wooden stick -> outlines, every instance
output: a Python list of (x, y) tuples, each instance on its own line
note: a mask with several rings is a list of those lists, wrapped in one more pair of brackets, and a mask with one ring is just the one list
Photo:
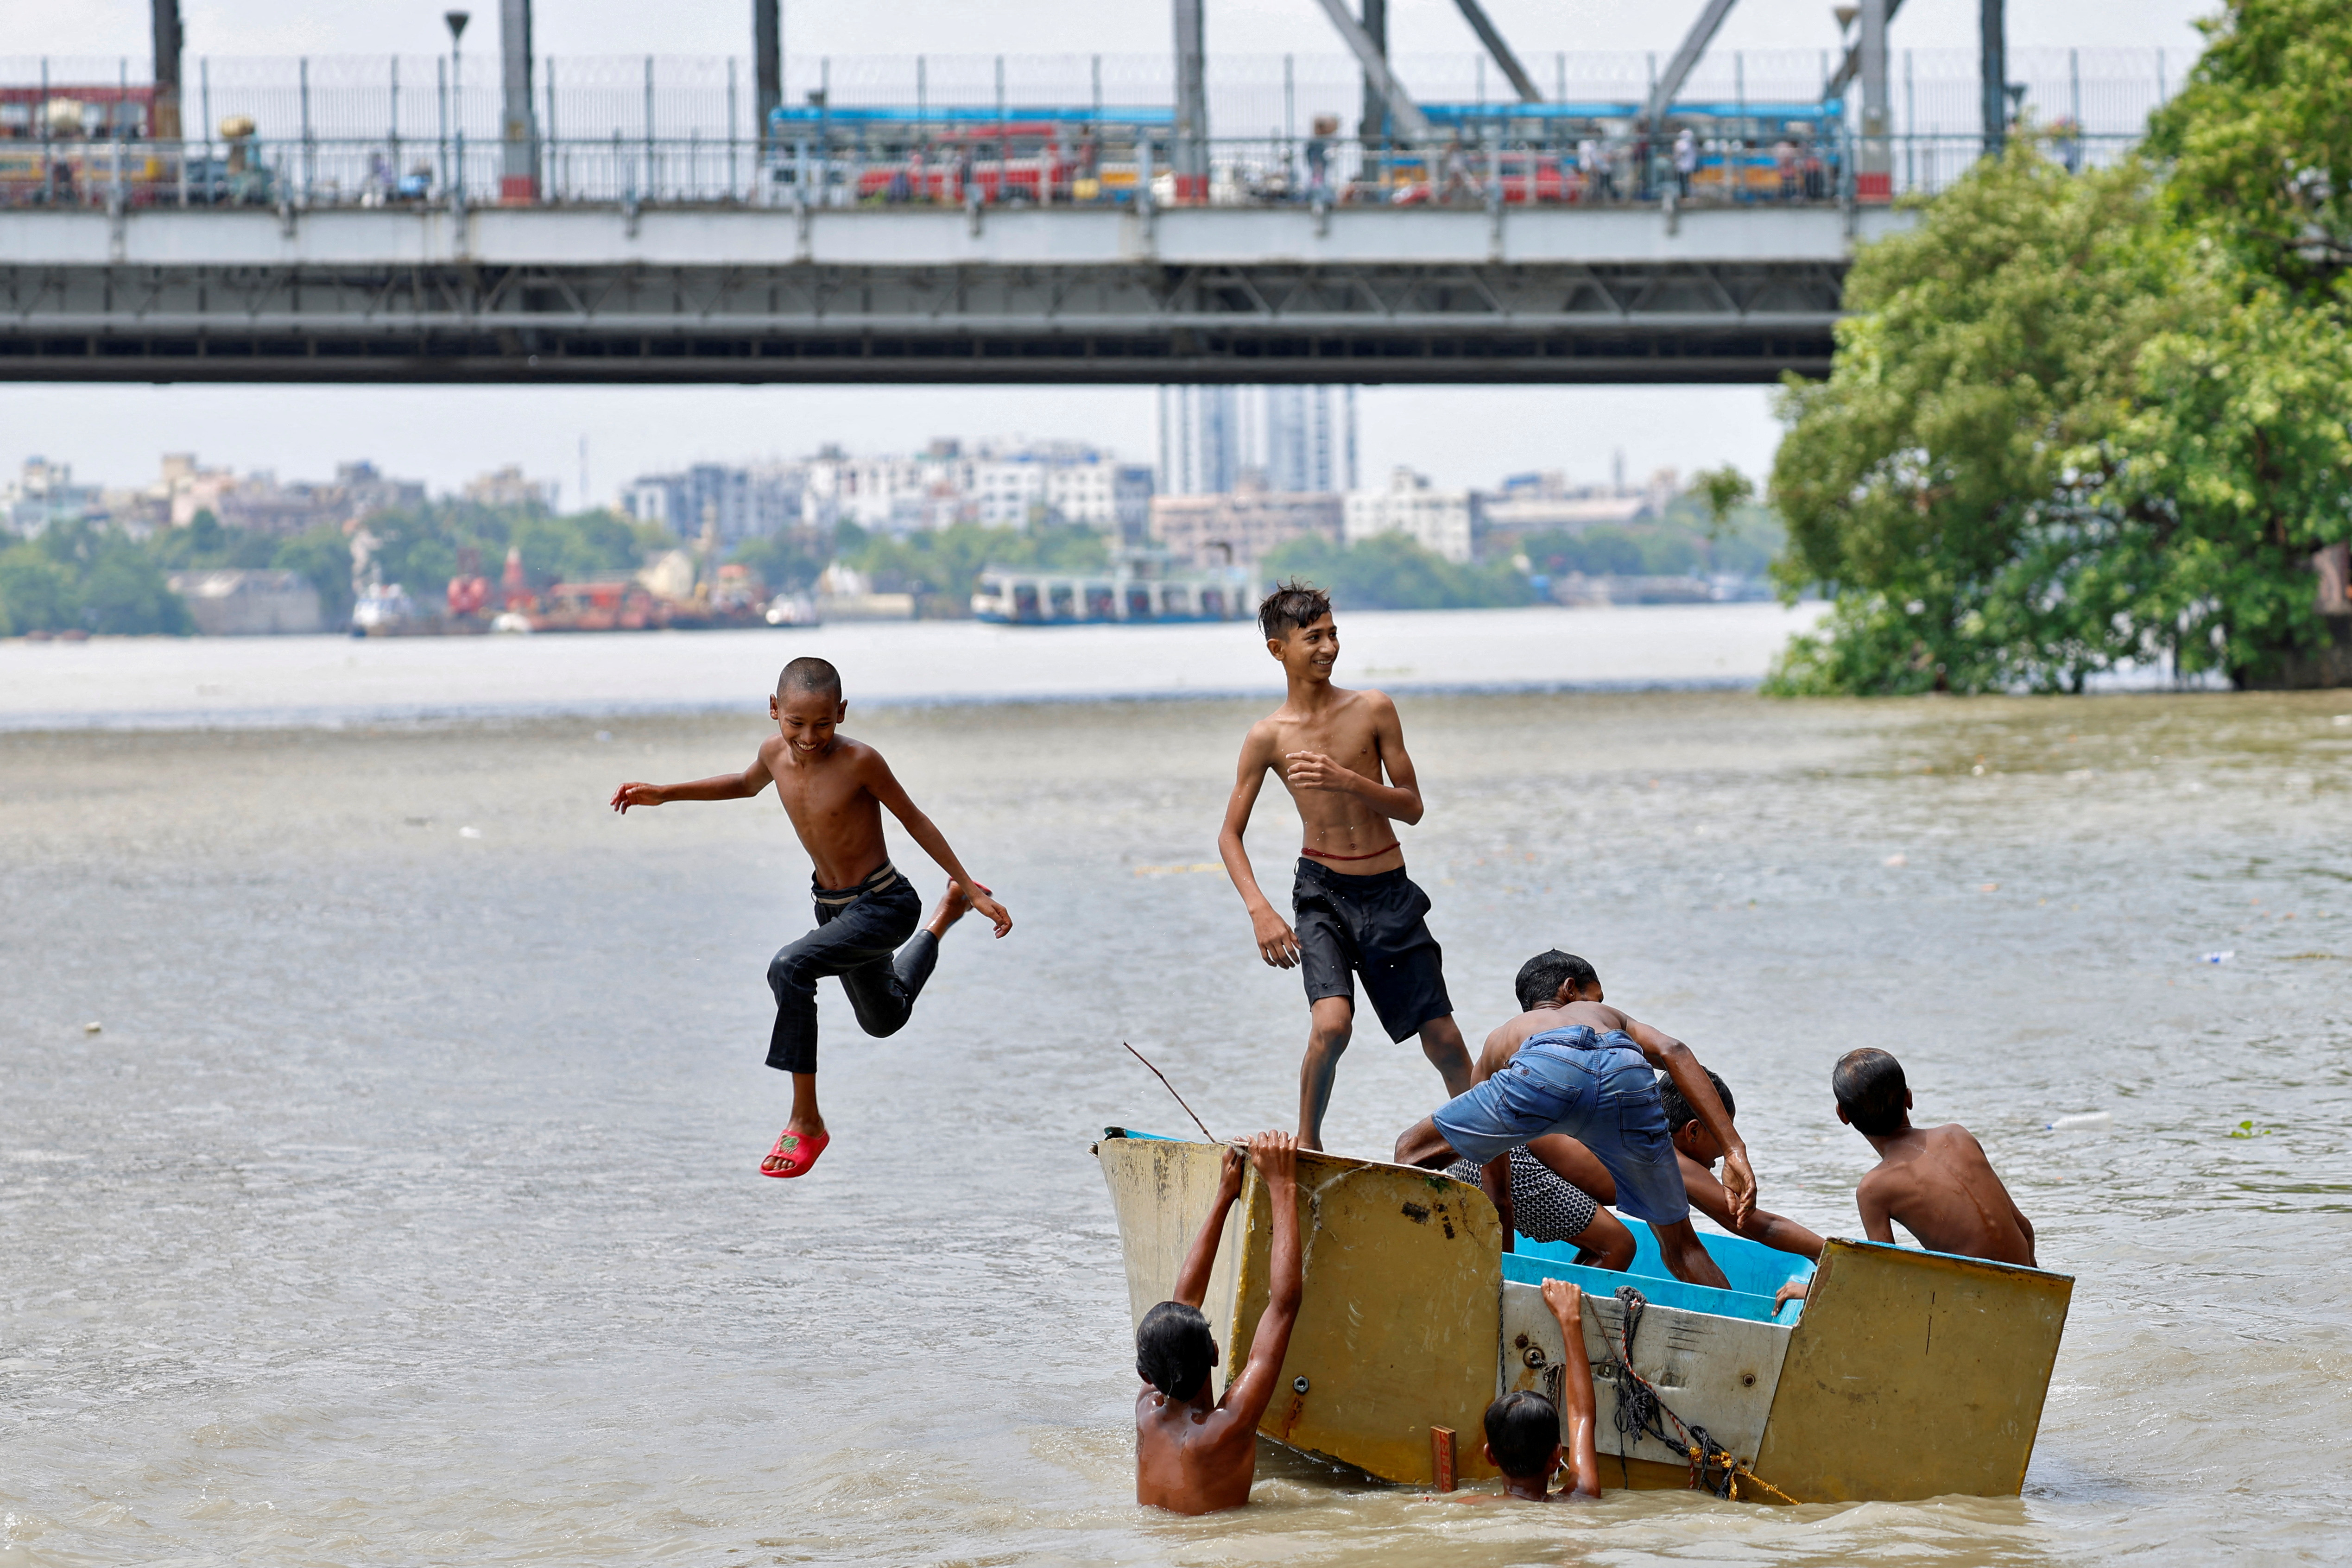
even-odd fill
[(1190, 1107), (1160, 1071), (1129, 1044), (1123, 1041), (1122, 1045), (1155, 1075), (1201, 1131), (1206, 1140), (1213, 1143), (1219, 1142)]

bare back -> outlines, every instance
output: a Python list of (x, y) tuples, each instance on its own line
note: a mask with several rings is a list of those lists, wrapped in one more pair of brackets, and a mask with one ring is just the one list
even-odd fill
[(1603, 1003), (1579, 999), (1558, 1005), (1522, 1012), (1490, 1033), (1477, 1060), (1475, 1073), (1481, 1082), (1501, 1069), (1528, 1040), (1549, 1031), (1584, 1026), (1604, 1034), (1613, 1030), (1631, 1033), (1643, 1028), (1620, 1010)]
[(1245, 1418), (1228, 1403), (1204, 1407), (1200, 1403), (1174, 1400), (1147, 1384), (1139, 1394), (1136, 1410), (1138, 1442), (1137, 1499), (1139, 1503), (1186, 1514), (1200, 1514), (1246, 1505), (1255, 1478), (1256, 1412)]
[(815, 753), (804, 752), (778, 736), (762, 742), (759, 761), (775, 783), (778, 796), (811, 860), (819, 886), (830, 889), (852, 888), (879, 868), (888, 857), (881, 819), (881, 801), (874, 787), (877, 778), (888, 778), (887, 765), (871, 746), (837, 735), (827, 746)]
[(1296, 753), (1316, 753), (1371, 782), (1412, 788), (1412, 773), (1403, 750), (1401, 723), (1392, 702), (1383, 692), (1326, 687), (1327, 700), (1310, 710), (1291, 700), (1253, 726), (1243, 745), (1237, 789), (1255, 794), (1267, 770), (1272, 770), (1288, 790), (1302, 823), (1304, 847), (1343, 874), (1369, 874), (1393, 869), (1403, 865), (1402, 848), (1391, 821), (1361, 795), (1326, 788), (1300, 788), (1292, 782), (1289, 759)]
[(1927, 1249), (2032, 1267), (2036, 1259), (2032, 1228), (1993, 1170), (1977, 1140), (1961, 1125), (1955, 1123), (1923, 1129), (1910, 1128), (1874, 1142), (1883, 1159), (1859, 1184), (1855, 1198), (1865, 1233), (1873, 1241), (1893, 1242), (1892, 1223), (1900, 1223)]

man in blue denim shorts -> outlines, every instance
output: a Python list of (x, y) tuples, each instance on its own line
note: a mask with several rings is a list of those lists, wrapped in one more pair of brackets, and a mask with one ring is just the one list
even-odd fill
[(1670, 1272), (1687, 1282), (1727, 1289), (1727, 1282), (1691, 1226), (1685, 1184), (1665, 1121), (1654, 1067), (1664, 1069), (1703, 1126), (1723, 1146), (1724, 1178), (1736, 1221), (1754, 1207), (1757, 1188), (1747, 1151), (1703, 1067), (1684, 1044), (1606, 1005), (1598, 975), (1587, 960), (1554, 950), (1530, 960), (1517, 977), (1523, 1013), (1489, 1035), (1476, 1068), (1479, 1082), (1401, 1136), (1394, 1155), (1399, 1163), (1438, 1169), (1464, 1158), (1485, 1167), (1483, 1184), (1508, 1220), (1507, 1154), (1549, 1132), (1571, 1135), (1602, 1163), (1614, 1181), (1619, 1211), (1650, 1223)]

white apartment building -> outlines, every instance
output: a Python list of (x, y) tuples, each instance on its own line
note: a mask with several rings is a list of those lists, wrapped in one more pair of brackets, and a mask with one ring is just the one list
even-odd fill
[(1473, 501), (1469, 491), (1433, 489), (1428, 479), (1401, 466), (1393, 471), (1386, 489), (1351, 491), (1343, 499), (1344, 542), (1350, 546), (1384, 533), (1402, 533), (1450, 562), (1463, 563), (1473, 559)]
[(26, 459), (19, 480), (0, 489), (0, 518), (5, 520), (8, 531), (26, 538), (38, 537), (54, 522), (68, 522), (104, 511), (101, 488), (74, 485), (69, 464), (48, 462), (37, 457)]

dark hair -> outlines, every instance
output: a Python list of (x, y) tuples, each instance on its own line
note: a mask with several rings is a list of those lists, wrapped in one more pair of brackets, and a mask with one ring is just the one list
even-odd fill
[(1562, 984), (1572, 979), (1581, 986), (1597, 983), (1597, 973), (1591, 963), (1581, 957), (1553, 948), (1537, 955), (1522, 965), (1515, 980), (1515, 993), (1523, 1012), (1550, 1006)]
[[(1661, 1073), (1658, 1078), (1658, 1089), (1670, 1137), (1696, 1119), (1694, 1110), (1668, 1075)], [(1736, 1116), (1736, 1103), (1732, 1092), (1723, 1079), (1710, 1068), (1702, 1068), (1722, 1102), (1727, 1116)]]
[(1485, 1436), (1498, 1468), (1507, 1478), (1518, 1480), (1549, 1479), (1553, 1454), (1561, 1443), (1561, 1429), (1557, 1408), (1547, 1396), (1532, 1391), (1521, 1390), (1504, 1394), (1490, 1404), (1484, 1415)]
[(842, 684), (837, 669), (829, 661), (813, 657), (801, 657), (793, 659), (784, 667), (779, 677), (777, 691), (780, 696), (795, 689), (829, 697), (838, 701), (842, 694)]
[(1863, 1047), (1843, 1056), (1832, 1073), (1833, 1094), (1853, 1127), (1866, 1135), (1887, 1136), (1907, 1125), (1907, 1084), (1901, 1066), (1887, 1051)]
[(1285, 637), (1293, 629), (1305, 628), (1331, 612), (1332, 606), (1328, 592), (1294, 579), (1279, 584), (1260, 605), (1258, 619), (1265, 636), (1270, 639)]
[(1171, 1300), (1155, 1305), (1145, 1315), (1137, 1331), (1138, 1373), (1166, 1396), (1181, 1401), (1190, 1400), (1199, 1392), (1214, 1364), (1219, 1351), (1207, 1321), (1198, 1309)]

